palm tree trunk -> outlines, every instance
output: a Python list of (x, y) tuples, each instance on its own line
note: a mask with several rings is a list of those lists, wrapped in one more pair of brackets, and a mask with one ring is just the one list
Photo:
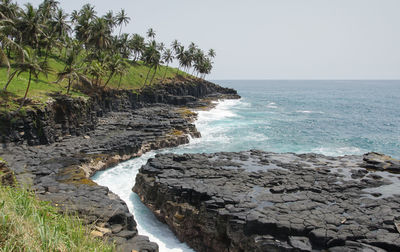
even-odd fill
[(120, 74), (120, 76), (118, 86), (118, 91), (120, 88), (120, 86), (122, 78), (122, 74)]
[(71, 85), (71, 78), (68, 78), (68, 82), (67, 95), (69, 94)]
[(151, 71), (151, 67), (148, 72), (145, 80), (143, 86), (145, 86), (150, 72)]
[(47, 61), (48, 56), (50, 47), (51, 46), (47, 46), (45, 56), (45, 61)]
[(122, 29), (122, 23), (120, 26), (119, 37), (120, 37)]
[(28, 92), (30, 88), (31, 80), (32, 70), (30, 70), (29, 73), (29, 77), (28, 84), (24, 97), (18, 110), (18, 111), (24, 106)]
[(168, 68), (169, 63), (167, 63), (165, 72), (163, 77), (162, 82), (164, 82)]
[(106, 87), (113, 76), (114, 74), (114, 72), (111, 72), (104, 86), (102, 87), (105, 88)]
[(8, 86), (16, 74), (17, 72), (17, 70), (15, 71), (10, 75), (6, 84), (3, 89), (5, 91), (6, 91)]
[(157, 68), (155, 68), (154, 74), (153, 74), (150, 82), (150, 86), (152, 83), (154, 78), (157, 71)]

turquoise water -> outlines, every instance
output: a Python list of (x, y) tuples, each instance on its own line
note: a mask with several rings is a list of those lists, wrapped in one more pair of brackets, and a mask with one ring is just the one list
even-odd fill
[(106, 186), (124, 200), (135, 217), (140, 234), (149, 236), (151, 240), (159, 244), (161, 252), (170, 252), (193, 251), (185, 244), (179, 242), (167, 226), (157, 221), (153, 215), (140, 201), (137, 195), (131, 192), (138, 169), (157, 153), (173, 152), (180, 153), (235, 151), (254, 149), (278, 152), (295, 152), (299, 153), (314, 152), (329, 155), (362, 154), (369, 151), (378, 151), (400, 159), (400, 81), (217, 81), (219, 85), (236, 88), (243, 99), (238, 100), (226, 100), (218, 103), (216, 107), (209, 111), (199, 111), (198, 119), (195, 123), (197, 128), (202, 133), (202, 138), (192, 139), (189, 144), (159, 151), (152, 151), (138, 158), (122, 163), (111, 169), (97, 173), (93, 178), (98, 184)]
[(243, 99), (229, 110), (237, 116), (212, 123), (225, 129), (224, 135), (230, 139), (221, 148), (231, 151), (244, 150), (253, 148), (277, 152), (313, 152), (331, 155), (360, 154), (370, 151), (377, 151), (400, 158), (400, 81), (218, 81), (221, 85), (236, 88)]

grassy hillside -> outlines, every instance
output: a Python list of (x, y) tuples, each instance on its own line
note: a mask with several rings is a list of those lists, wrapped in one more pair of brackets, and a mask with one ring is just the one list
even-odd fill
[[(39, 106), (45, 103), (50, 98), (49, 94), (56, 92), (66, 93), (68, 82), (67, 78), (59, 83), (54, 83), (57, 79), (57, 73), (62, 71), (66, 64), (61, 60), (55, 57), (48, 57), (48, 63), (51, 70), (47, 77), (41, 73), (38, 80), (32, 80), (31, 86), (27, 97), (31, 100), (28, 106)], [(25, 72), (14, 78), (9, 85), (6, 92), (3, 92), (3, 88), (7, 81), (7, 68), (3, 67), (0, 67), (0, 111), (11, 111), (17, 109), (19, 106), (19, 101), (24, 95), (27, 86), (29, 75)], [(132, 63), (131, 61), (127, 73), (122, 77), (121, 82), (119, 82), (121, 76), (116, 75), (111, 79), (106, 88), (118, 88), (119, 83), (121, 89), (136, 90), (142, 87), (150, 68), (146, 66), (141, 62)], [(165, 73), (166, 79), (170, 78), (174, 78), (178, 75), (188, 77), (189, 75), (183, 71), (179, 71), (175, 68), (160, 66), (157, 71), (152, 84), (162, 82)], [(73, 97), (88, 97), (84, 94), (75, 88), (72, 88), (70, 94)], [(151, 69), (149, 76), (148, 83), (155, 70)], [(105, 83), (102, 83), (98, 86), (101, 86)]]
[(88, 230), (77, 217), (65, 215), (58, 213), (55, 207), (46, 202), (40, 201), (35, 198), (34, 194), (22, 189), (4, 186), (0, 185), (0, 251), (114, 251), (114, 246), (106, 242), (90, 236)]

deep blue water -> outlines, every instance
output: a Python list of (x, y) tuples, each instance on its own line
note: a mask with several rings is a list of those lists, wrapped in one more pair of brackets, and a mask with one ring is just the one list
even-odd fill
[(107, 186), (124, 200), (135, 217), (140, 234), (149, 236), (151, 240), (159, 244), (161, 252), (187, 252), (192, 251), (186, 244), (180, 243), (166, 225), (160, 223), (140, 201), (139, 197), (131, 191), (139, 168), (157, 153), (175, 152), (173, 153), (232, 151), (255, 149), (278, 152), (295, 152), (300, 153), (313, 152), (330, 155), (362, 154), (369, 151), (378, 151), (400, 159), (400, 81), (215, 81), (220, 85), (235, 88), (243, 98), (239, 100), (228, 100), (220, 102), (215, 108), (209, 111), (200, 111), (196, 125), (203, 137), (199, 139), (192, 139), (190, 144), (159, 151), (152, 151), (138, 158), (122, 163), (111, 169), (97, 173), (93, 179), (99, 184)]

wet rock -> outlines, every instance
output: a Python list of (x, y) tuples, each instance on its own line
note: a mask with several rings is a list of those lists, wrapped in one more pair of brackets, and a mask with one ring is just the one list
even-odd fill
[[(291, 153), (280, 154), (253, 150), (235, 153), (195, 154), (176, 155), (172, 154), (158, 155), (141, 168), (136, 178), (136, 183), (133, 189), (158, 218), (168, 224), (181, 240), (186, 242), (197, 251), (322, 251), (330, 249), (334, 251), (400, 251), (400, 235), (394, 224), (400, 214), (400, 196), (395, 193), (400, 175), (387, 171), (366, 170), (365, 163), (365, 156), (328, 157), (315, 154), (304, 154), (298, 155)], [(375, 164), (381, 162), (374, 156)], [(390, 158), (391, 163), (398, 162)]]

